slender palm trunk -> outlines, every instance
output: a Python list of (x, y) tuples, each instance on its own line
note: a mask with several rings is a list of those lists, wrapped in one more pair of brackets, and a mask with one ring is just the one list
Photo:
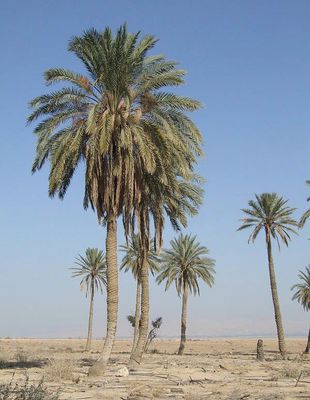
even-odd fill
[(270, 234), (266, 227), (266, 237), (267, 249), (269, 268), (269, 274), (270, 282), (272, 297), (274, 308), (275, 320), (277, 329), (278, 341), (279, 351), (284, 359), (286, 355), (286, 347), (283, 327), (281, 314), (279, 301), (277, 289), (276, 279), (273, 260), (272, 253), (272, 248)]
[(134, 336), (133, 339), (132, 353), (133, 353), (136, 347), (138, 339), (139, 333), (140, 318), (141, 300), (141, 286), (140, 281), (141, 280), (137, 279), (136, 297), (135, 316)]
[(304, 352), (305, 354), (309, 354), (310, 352), (310, 329), (309, 327), (308, 338), (307, 345), (305, 350)]
[(88, 351), (91, 349), (92, 335), (93, 316), (93, 312), (94, 294), (94, 282), (93, 278), (91, 284), (90, 303), (89, 313), (88, 330), (88, 334), (87, 339), (86, 346), (85, 350)]
[(182, 301), (182, 306), (181, 325), (181, 337), (180, 344), (178, 352), (178, 355), (183, 355), (184, 353), (185, 346), (186, 340), (186, 336), (187, 316), (187, 311), (188, 291), (188, 287), (186, 283), (184, 283)]
[(118, 309), (118, 280), (117, 257), (117, 222), (115, 217), (108, 218), (107, 225), (106, 250), (107, 272), (107, 330), (104, 344), (102, 352), (99, 358), (94, 365), (90, 368), (89, 373), (90, 376), (94, 376), (103, 375), (112, 351), (116, 333)]
[(149, 291), (148, 268), (147, 261), (146, 252), (144, 252), (142, 261), (141, 270), (141, 287), (142, 291), (141, 302), (141, 315), (138, 340), (135, 348), (131, 354), (129, 364), (129, 368), (131, 369), (140, 364), (142, 358), (146, 343), (148, 334), (149, 320)]

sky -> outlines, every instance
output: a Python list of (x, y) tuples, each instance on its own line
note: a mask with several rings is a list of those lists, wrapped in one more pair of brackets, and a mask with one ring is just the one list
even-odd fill
[[(304, 180), (310, 179), (309, 163), (310, 51), (310, 2), (306, 0), (211, 0), (158, 0), (154, 1), (122, 0), (45, 0), (11, 1), (3, 0), (0, 5), (0, 37), (2, 52), (0, 67), (1, 94), (0, 98), (1, 132), (0, 181), (2, 186), (0, 200), (0, 337), (78, 337), (86, 335), (88, 306), (87, 300), (79, 289), (79, 281), (71, 278), (70, 267), (74, 266), (74, 258), (88, 247), (97, 247), (104, 250), (105, 229), (98, 225), (94, 212), (83, 210), (83, 168), (78, 170), (64, 201), (48, 198), (48, 165), (36, 175), (30, 175), (35, 146), (34, 126), (26, 126), (28, 103), (32, 98), (47, 91), (43, 81), (43, 72), (52, 67), (64, 67), (83, 72), (81, 64), (66, 50), (69, 39), (92, 27), (102, 30), (108, 25), (114, 30), (127, 21), (128, 31), (155, 35), (159, 41), (154, 51), (179, 62), (181, 67), (187, 70), (186, 83), (178, 93), (199, 99), (205, 106), (192, 116), (204, 136), (205, 157), (199, 161), (197, 170), (206, 180), (204, 202), (197, 217), (191, 219), (185, 233), (196, 234), (199, 241), (209, 248), (211, 257), (216, 260), (216, 278), (214, 287), (201, 286), (201, 296), (189, 299), (188, 336), (195, 337), (255, 335), (276, 335), (268, 276), (266, 251), (263, 236), (254, 245), (247, 242), (249, 232), (236, 232), (242, 215), (241, 210), (255, 194), (268, 191), (280, 193), (296, 209), (296, 219), (310, 205), (305, 201), (310, 194)], [(309, 250), (310, 226), (309, 222), (287, 248), (273, 250), (285, 331), (289, 335), (306, 335), (310, 318), (298, 303), (292, 301), (290, 288), (297, 280), (298, 271), (310, 263)], [(164, 317), (160, 336), (179, 336), (181, 303), (173, 286), (167, 293), (151, 279), (151, 318)], [(125, 316), (134, 311), (135, 284), (130, 274), (120, 273), (119, 338), (133, 334)], [(105, 297), (100, 294), (96, 297), (94, 335), (101, 338), (105, 332)], [(166, 222), (164, 236), (165, 248), (176, 234)], [(118, 237), (120, 245), (125, 240), (120, 229)]]

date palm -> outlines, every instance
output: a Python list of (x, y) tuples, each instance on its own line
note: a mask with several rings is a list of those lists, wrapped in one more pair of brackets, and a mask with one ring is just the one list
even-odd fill
[(277, 288), (275, 271), (272, 253), (272, 239), (276, 240), (279, 247), (281, 242), (287, 246), (291, 238), (290, 233), (298, 233), (292, 228), (298, 225), (292, 215), (296, 208), (291, 208), (287, 205), (288, 201), (279, 196), (275, 193), (263, 193), (259, 195), (255, 195), (256, 200), (251, 200), (248, 202), (249, 208), (241, 210), (247, 215), (241, 219), (242, 223), (238, 230), (239, 231), (250, 228), (253, 229), (248, 241), (254, 243), (258, 235), (262, 230), (265, 234), (269, 269), (269, 276), (277, 330), (279, 350), (282, 356), (285, 357), (286, 351), (285, 340)]
[(73, 272), (71, 277), (81, 277), (80, 286), (81, 290), (85, 290), (86, 296), (90, 298), (89, 318), (88, 325), (88, 332), (86, 346), (86, 351), (89, 351), (91, 347), (92, 336), (93, 316), (94, 297), (97, 290), (103, 293), (103, 289), (105, 288), (107, 283), (106, 278), (106, 263), (104, 253), (96, 248), (87, 248), (84, 256), (79, 255), (79, 256), (74, 263), (78, 266), (74, 268), (70, 268)]
[(159, 180), (156, 175), (145, 178), (145, 188), (140, 203), (140, 209), (135, 211), (138, 217), (139, 232), (138, 233), (141, 252), (141, 264), (140, 268), (141, 286), (141, 315), (138, 340), (136, 346), (132, 352), (130, 358), (129, 368), (134, 369), (140, 364), (147, 340), (149, 321), (149, 287), (147, 261), (146, 257), (147, 252), (144, 250), (149, 248), (150, 226), (152, 219), (154, 227), (154, 240), (156, 248), (159, 249), (162, 244), (162, 234), (165, 218), (166, 216), (175, 230), (179, 230), (181, 226), (187, 227), (187, 217), (196, 215), (202, 200), (203, 191), (201, 187), (201, 178), (192, 174), (187, 180), (175, 178), (171, 164), (168, 176), (170, 180), (165, 184)]
[(214, 272), (215, 261), (208, 257), (209, 252), (207, 248), (203, 246), (196, 240), (196, 236), (186, 235), (181, 235), (170, 242), (171, 248), (164, 251), (161, 257), (161, 270), (157, 278), (158, 283), (165, 281), (165, 291), (169, 288), (172, 283), (175, 283), (176, 288), (178, 295), (182, 297), (181, 335), (180, 344), (178, 354), (183, 356), (186, 340), (187, 316), (187, 310), (188, 294), (192, 293), (193, 295), (200, 294), (199, 281), (200, 279), (211, 287), (214, 282)]
[[(294, 290), (295, 292), (292, 299), (298, 301), (303, 307), (305, 311), (309, 311), (310, 309), (310, 265), (309, 265), (305, 268), (305, 272), (301, 271), (300, 270), (298, 276), (301, 282), (292, 286), (291, 290)], [(310, 329), (309, 329), (307, 345), (305, 350), (304, 352), (308, 354), (309, 354), (310, 350)]]
[(98, 361), (90, 370), (91, 375), (103, 374), (111, 353), (116, 333), (118, 306), (117, 229), (117, 218), (122, 216), (127, 231), (131, 221), (132, 209), (139, 210), (141, 198), (145, 189), (145, 176), (155, 174), (161, 182), (168, 182), (167, 172), (172, 170), (184, 178), (192, 171), (192, 166), (197, 156), (201, 154), (201, 134), (186, 113), (201, 107), (198, 101), (171, 93), (165, 88), (182, 85), (185, 71), (177, 68), (177, 64), (161, 56), (148, 56), (149, 51), (155, 46), (157, 40), (152, 36), (141, 37), (140, 33), (132, 34), (128, 33), (126, 26), (122, 26), (114, 36), (108, 27), (102, 33), (92, 28), (79, 37), (74, 37), (69, 43), (69, 49), (82, 63), (87, 73), (83, 74), (60, 68), (49, 69), (45, 74), (46, 85), (66, 82), (66, 86), (33, 99), (29, 105), (34, 109), (27, 121), (40, 120), (34, 131), (37, 136), (37, 148), (32, 172), (39, 171), (46, 161), (50, 161), (49, 196), (64, 197), (78, 165), (85, 165), (85, 185), (84, 208), (90, 206), (96, 211), (99, 221), (104, 223), (107, 229), (106, 244), (107, 276), (107, 332), (102, 353)]
[[(141, 250), (139, 244), (139, 239), (138, 235), (134, 235), (130, 241), (129, 239), (128, 245), (124, 246), (120, 246), (121, 251), (125, 252), (124, 256), (121, 263), (120, 269), (126, 272), (131, 271), (133, 276), (137, 283), (136, 291), (136, 295), (135, 312), (133, 324), (134, 328), (134, 334), (132, 350), (133, 352), (137, 343), (138, 337), (140, 320), (141, 304), (141, 268), (140, 270), (141, 262)], [(155, 248), (154, 240), (152, 240), (150, 244), (150, 248), (147, 254), (147, 266), (149, 271), (153, 275), (158, 271), (159, 267), (158, 262), (159, 260)]]
[[(299, 227), (302, 228), (305, 224), (307, 220), (310, 216), (310, 208), (304, 212), (299, 222)], [(310, 180), (307, 180), (306, 183), (308, 185), (310, 185)], [(306, 201), (310, 201), (310, 197), (306, 199), (308, 200)]]

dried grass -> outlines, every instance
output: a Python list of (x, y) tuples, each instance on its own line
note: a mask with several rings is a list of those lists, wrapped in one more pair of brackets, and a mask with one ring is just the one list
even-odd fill
[(18, 363), (26, 363), (29, 359), (27, 353), (26, 353), (23, 351), (17, 351), (19, 352), (15, 353), (14, 358)]
[(27, 376), (23, 383), (18, 382), (14, 382), (14, 374), (11, 382), (4, 384), (0, 384), (0, 399), (3, 400), (59, 400), (59, 392), (51, 393), (43, 384), (43, 379), (39, 383), (33, 384), (30, 383)]
[(72, 360), (66, 359), (51, 359), (47, 365), (44, 369), (44, 378), (48, 381), (61, 382), (59, 381), (66, 380), (73, 380), (74, 376), (74, 368), (75, 366)]
[(8, 353), (4, 351), (0, 350), (0, 369), (5, 367), (10, 360), (10, 356), (9, 353)]

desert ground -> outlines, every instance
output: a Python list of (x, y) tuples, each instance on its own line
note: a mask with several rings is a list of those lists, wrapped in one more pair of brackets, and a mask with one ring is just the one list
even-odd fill
[(289, 353), (286, 361), (281, 360), (277, 352), (277, 343), (275, 339), (264, 339), (265, 362), (256, 362), (256, 339), (224, 339), (188, 340), (184, 356), (177, 356), (178, 340), (174, 339), (169, 340), (157, 339), (152, 345), (148, 354), (144, 355), (144, 361), (139, 368), (128, 376), (117, 377), (118, 372), (128, 361), (131, 345), (131, 340), (117, 340), (114, 349), (111, 361), (104, 377), (92, 379), (87, 378), (87, 369), (98, 356), (103, 341), (97, 340), (93, 341), (93, 350), (88, 353), (83, 352), (85, 341), (77, 339), (56, 340), (48, 339), (0, 339), (0, 386), (12, 380), (19, 383), (28, 379), (29, 384), (37, 384), (43, 378), (44, 384), (51, 393), (59, 392), (59, 400), (73, 399), (78, 400), (95, 399), (135, 400), (146, 399), (225, 399), (229, 400), (260, 399), (310, 399), (310, 357), (302, 354), (305, 344), (305, 339), (287, 339), (287, 345)]

